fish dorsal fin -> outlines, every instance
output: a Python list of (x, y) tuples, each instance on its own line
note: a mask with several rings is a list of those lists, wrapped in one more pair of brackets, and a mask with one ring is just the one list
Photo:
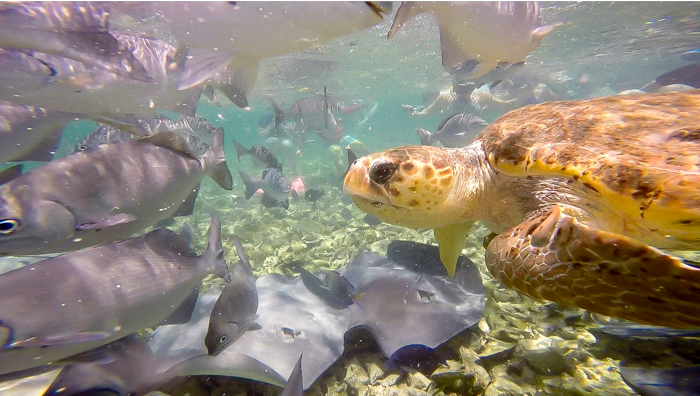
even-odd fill
[(456, 114), (446, 118), (441, 121), (437, 129), (438, 132), (443, 129), (446, 124), (452, 119), (457, 116), (461, 116), (463, 114)]
[(197, 257), (197, 254), (192, 249), (184, 238), (172, 231), (167, 229), (158, 229), (153, 231), (152, 231), (144, 236), (146, 244), (159, 246), (180, 255), (187, 257)]
[(15, 165), (0, 172), (0, 185), (4, 184), (18, 177), (22, 174), (22, 165)]
[(187, 141), (179, 135), (173, 132), (168, 131), (164, 131), (154, 135), (138, 139), (138, 141), (154, 144), (154, 145), (170, 149), (187, 155), (195, 159), (199, 159), (195, 151)]

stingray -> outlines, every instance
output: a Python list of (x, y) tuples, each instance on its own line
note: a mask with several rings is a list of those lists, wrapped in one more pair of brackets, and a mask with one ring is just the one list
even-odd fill
[(153, 334), (149, 344), (155, 355), (180, 362), (165, 372), (165, 376), (205, 375), (222, 375), (252, 379), (282, 386), (291, 374), (303, 351), (302, 372), (304, 390), (309, 388), (343, 353), (345, 332), (353, 328), (368, 328), (388, 358), (407, 345), (423, 345), (433, 349), (478, 322), (484, 308), (484, 292), (478, 268), (465, 257), (460, 257), (456, 278), (449, 278), (440, 261), (437, 247), (408, 242), (392, 242), (388, 250), (389, 258), (376, 253), (360, 253), (341, 273), (364, 295), (362, 307), (354, 304), (344, 309), (333, 308), (308, 290), (300, 279), (273, 274), (259, 278), (256, 283), (259, 299), (257, 329), (248, 331), (218, 356), (209, 356), (203, 342), (212, 308), (221, 291), (215, 288), (200, 296), (190, 322), (182, 325), (161, 326)]
[(686, 367), (666, 369), (662, 369), (635, 367), (627, 367), (623, 366), (619, 367), (620, 374), (627, 384), (633, 389), (641, 395), (648, 396), (690, 396), (700, 394), (700, 365)]

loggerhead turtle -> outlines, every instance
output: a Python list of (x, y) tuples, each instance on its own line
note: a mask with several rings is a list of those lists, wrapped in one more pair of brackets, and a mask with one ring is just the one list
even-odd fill
[(473, 221), (481, 220), (498, 235), (486, 247), (486, 264), (490, 272), (508, 286), (536, 299), (545, 299), (632, 321), (677, 328), (700, 327), (700, 266), (658, 250), (700, 250), (700, 90), (692, 93), (653, 94), (546, 103), (513, 110), (489, 125), (470, 145), (460, 148), (409, 146), (392, 149), (360, 158), (351, 165), (344, 181), (344, 195), (350, 195), (359, 208), (388, 223), (413, 228), (433, 228), (443, 263), (451, 275)]

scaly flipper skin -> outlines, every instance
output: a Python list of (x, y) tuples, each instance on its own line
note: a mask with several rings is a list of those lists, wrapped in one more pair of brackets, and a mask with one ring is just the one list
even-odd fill
[(681, 260), (627, 237), (587, 226), (567, 214), (558, 206), (554, 206), (550, 211), (524, 222), (494, 238), (486, 250), (486, 264), (492, 274), (506, 285), (536, 299), (544, 299), (567, 305), (574, 305), (592, 312), (638, 322), (673, 328), (700, 327), (700, 268), (689, 265)]

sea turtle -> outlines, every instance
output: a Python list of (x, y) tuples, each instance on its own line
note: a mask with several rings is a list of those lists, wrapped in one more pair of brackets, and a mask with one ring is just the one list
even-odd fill
[(532, 297), (584, 308), (593, 312), (644, 323), (677, 328), (700, 327), (700, 266), (658, 250), (700, 250), (700, 90), (692, 93), (649, 94), (546, 103), (513, 110), (489, 125), (469, 146), (458, 148), (407, 146), (376, 153), (357, 159), (348, 170), (343, 189), (360, 209), (388, 223), (409, 227), (434, 229), (443, 263), (451, 275), (473, 221), (481, 220), (498, 235), (486, 247), (486, 264), (490, 272), (506, 285)]

